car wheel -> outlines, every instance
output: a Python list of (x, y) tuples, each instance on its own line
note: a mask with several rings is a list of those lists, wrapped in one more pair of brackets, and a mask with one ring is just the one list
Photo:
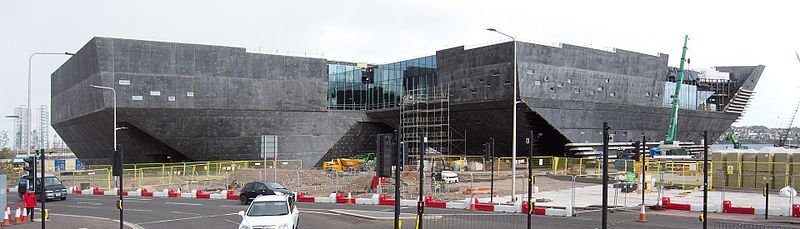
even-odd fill
[(60, 200), (64, 201), (62, 200), (66, 200), (67, 197), (65, 195), (63, 198), (62, 196)]
[(240, 198), (240, 204), (243, 205), (247, 205), (248, 203), (248, 199), (245, 195), (241, 195)]

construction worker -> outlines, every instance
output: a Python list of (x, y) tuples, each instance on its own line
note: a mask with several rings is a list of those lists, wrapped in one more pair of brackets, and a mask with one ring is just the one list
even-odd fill
[(29, 189), (24, 195), (23, 198), (24, 207), (26, 208), (27, 214), (29, 216), (30, 222), (34, 222), (34, 208), (36, 205), (37, 199), (36, 201), (36, 196), (33, 191)]

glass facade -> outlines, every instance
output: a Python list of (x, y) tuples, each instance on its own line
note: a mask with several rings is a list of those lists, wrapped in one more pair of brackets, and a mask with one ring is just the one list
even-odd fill
[[(706, 102), (716, 92), (712, 91), (705, 91), (698, 88), (698, 86), (687, 84), (681, 84), (681, 90), (679, 96), (679, 109), (691, 109), (693, 110), (702, 109)], [(672, 107), (672, 97), (675, 93), (676, 82), (665, 82), (664, 95), (662, 101), (662, 107)]]
[(374, 77), (372, 83), (366, 84), (362, 82), (362, 69), (351, 63), (328, 63), (328, 75), (329, 73), (327, 100), (329, 109), (338, 110), (367, 110), (391, 108), (397, 106), (406, 91), (434, 86), (437, 81), (436, 74), (436, 56), (427, 56), (408, 60), (374, 66)]

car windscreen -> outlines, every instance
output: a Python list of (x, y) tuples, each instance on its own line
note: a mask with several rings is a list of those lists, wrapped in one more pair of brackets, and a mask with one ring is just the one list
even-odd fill
[(277, 183), (271, 182), (269, 183), (265, 183), (268, 189), (273, 189), (271, 190), (280, 189), (284, 189), (284, 187)]
[(247, 213), (247, 216), (274, 216), (285, 215), (289, 214), (288, 206), (286, 201), (261, 201), (257, 202), (253, 202), (250, 208)]
[(57, 185), (61, 184), (60, 180), (58, 178), (54, 177), (45, 177), (45, 186), (50, 186)]

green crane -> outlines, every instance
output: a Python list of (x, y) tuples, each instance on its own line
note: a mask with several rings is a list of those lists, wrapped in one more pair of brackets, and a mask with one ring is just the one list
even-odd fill
[(734, 147), (734, 149), (741, 149), (742, 147), (740, 142), (736, 139), (732, 129), (727, 133), (726, 137), (728, 141), (729, 139), (732, 143)]
[(671, 144), (675, 141), (675, 137), (677, 133), (678, 117), (679, 99), (681, 86), (683, 82), (684, 76), (684, 63), (686, 59), (686, 55), (688, 39), (688, 35), (685, 36), (684, 44), (682, 50), (682, 54), (680, 62), (680, 66), (676, 78), (676, 85), (674, 95), (671, 96), (672, 100), (672, 112), (670, 126), (664, 142), (667, 145)]

